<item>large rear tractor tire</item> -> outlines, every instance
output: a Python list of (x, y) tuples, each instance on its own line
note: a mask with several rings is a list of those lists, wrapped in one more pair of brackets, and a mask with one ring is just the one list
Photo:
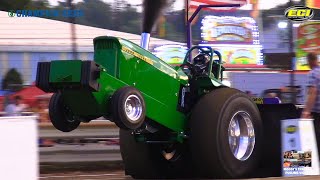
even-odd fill
[(178, 178), (182, 178), (191, 177), (192, 169), (190, 169), (191, 165), (191, 160), (189, 160), (190, 156), (185, 149), (180, 149), (183, 145), (177, 148), (173, 144), (172, 148), (167, 148), (171, 146), (165, 146), (164, 144), (149, 144), (145, 142), (137, 142), (131, 130), (120, 129), (120, 145), (121, 155), (124, 163), (126, 175), (130, 175), (134, 178), (139, 179), (161, 179)]
[(151, 144), (141, 143), (137, 142), (131, 130), (120, 129), (120, 145), (121, 155), (124, 163), (125, 169), (125, 173), (132, 176), (133, 178), (142, 179), (165, 178), (161, 176), (166, 167), (165, 166), (165, 162), (160, 153), (156, 153), (156, 151)]
[(61, 94), (62, 93), (54, 93), (50, 100), (49, 107), (49, 116), (52, 123), (55, 128), (63, 132), (68, 132), (72, 131), (77, 128), (80, 124), (80, 121), (74, 118), (73, 114), (66, 104), (63, 102), (63, 98)]
[(230, 88), (219, 88), (207, 94), (198, 101), (193, 110), (189, 121), (190, 133), (190, 146), (192, 154), (192, 158), (197, 171), (198, 176), (202, 178), (242, 178), (249, 177), (254, 171), (260, 159), (262, 135), (262, 123), (258, 109), (255, 103), (245, 94), (238, 90)]

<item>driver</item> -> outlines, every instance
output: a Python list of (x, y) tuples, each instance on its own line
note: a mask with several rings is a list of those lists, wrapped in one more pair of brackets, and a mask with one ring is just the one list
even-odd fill
[(209, 55), (208, 54), (200, 53), (195, 57), (194, 56), (193, 63), (195, 67), (195, 70), (197, 74), (198, 75), (202, 75), (207, 73), (209, 63), (210, 59)]

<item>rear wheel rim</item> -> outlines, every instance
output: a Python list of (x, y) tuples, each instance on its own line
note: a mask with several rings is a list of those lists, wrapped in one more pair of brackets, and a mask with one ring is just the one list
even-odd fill
[(253, 151), (255, 144), (255, 134), (253, 125), (251, 117), (247, 112), (241, 111), (239, 111), (233, 115), (229, 124), (228, 132), (229, 146), (231, 151), (235, 158), (241, 161), (244, 161), (248, 159), (251, 155)]
[(126, 116), (132, 121), (138, 121), (142, 114), (142, 104), (140, 98), (136, 95), (129, 95), (125, 101), (124, 107), (125, 109)]

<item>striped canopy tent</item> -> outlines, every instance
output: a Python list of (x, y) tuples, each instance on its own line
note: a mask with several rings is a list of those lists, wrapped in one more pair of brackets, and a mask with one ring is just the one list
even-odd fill
[(38, 96), (48, 94), (46, 93), (37, 87), (36, 87), (34, 83), (33, 85), (24, 88), (19, 91), (12, 94), (10, 96), (11, 99), (14, 99), (15, 96), (20, 96), (22, 98), (23, 102), (31, 106), (33, 106), (35, 105), (38, 98), (37, 98)]

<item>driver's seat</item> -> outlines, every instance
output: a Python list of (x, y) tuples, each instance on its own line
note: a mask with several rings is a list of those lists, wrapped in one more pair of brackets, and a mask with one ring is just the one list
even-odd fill
[(225, 70), (225, 68), (223, 66), (219, 65), (219, 64), (219, 60), (214, 60), (214, 62), (212, 66), (212, 73), (217, 80), (219, 76), (218, 68), (219, 70), (219, 66), (221, 67), (220, 73), (221, 72)]

